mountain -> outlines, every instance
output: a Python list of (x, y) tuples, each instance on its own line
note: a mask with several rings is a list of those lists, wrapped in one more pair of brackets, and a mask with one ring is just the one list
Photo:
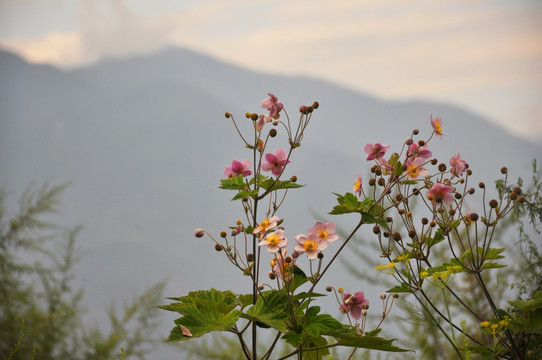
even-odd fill
[[(215, 234), (233, 224), (242, 214), (237, 203), (229, 201), (233, 194), (217, 189), (223, 170), (232, 160), (250, 157), (224, 112), (232, 112), (240, 126), (248, 130), (245, 112), (261, 112), (260, 102), (271, 91), (284, 103), (293, 121), (298, 117), (298, 105), (319, 101), (320, 107), (314, 114), (301, 147), (294, 152), (288, 176), (295, 174), (305, 187), (291, 193), (280, 213), (291, 239), (314, 224), (314, 211), (323, 217), (335, 203), (332, 193), (349, 191), (357, 173), (366, 174), (370, 165), (366, 162), (363, 147), (366, 142), (391, 144), (391, 151), (397, 151), (414, 128), (420, 129), (420, 139), (430, 135), (429, 115), (440, 116), (444, 123), (445, 140), (431, 139), (432, 152), (444, 162), (459, 152), (473, 169), (475, 182), (491, 183), (501, 176), (499, 169), (504, 165), (510, 169), (511, 179), (529, 176), (531, 160), (542, 155), (542, 148), (508, 133), (481, 116), (452, 105), (425, 101), (386, 101), (317, 79), (252, 72), (184, 49), (169, 49), (151, 55), (109, 60), (84, 68), (62, 71), (50, 66), (30, 64), (10, 53), (0, 51), (0, 183), (17, 195), (31, 182), (72, 183), (65, 195), (63, 221), (68, 225), (84, 224), (79, 242), (90, 252), (80, 265), (79, 278), (86, 291), (86, 297), (91, 316), (99, 320), (103, 304), (129, 297), (160, 280), (169, 278), (166, 296), (179, 296), (191, 290), (215, 287), (249, 292), (248, 283), (239, 282), (239, 275), (214, 249), (211, 240), (193, 238), (193, 228), (202, 227)], [(329, 275), (329, 283), (360, 284), (354, 279), (345, 279), (344, 268), (337, 266)], [(351, 219), (346, 216), (338, 222), (347, 228)], [(173, 323), (165, 323), (165, 335)], [(282, 146), (277, 139), (271, 146)]]

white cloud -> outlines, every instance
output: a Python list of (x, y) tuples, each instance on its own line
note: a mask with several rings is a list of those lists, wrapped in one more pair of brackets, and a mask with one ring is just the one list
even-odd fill
[[(151, 15), (136, 12), (129, 6), (134, 0), (80, 0), (81, 6), (75, 22), (78, 28), (69, 33), (50, 33), (38, 39), (2, 39), (3, 45), (23, 54), (32, 61), (57, 63), (65, 66), (91, 62), (103, 57), (147, 52), (172, 44), (189, 47), (247, 67), (266, 71), (306, 74), (325, 78), (387, 97), (407, 97), (418, 96), (450, 100), (473, 107), (488, 114), (497, 114), (474, 103), (473, 94), (491, 93), (496, 104), (506, 103), (506, 92), (519, 88), (526, 92), (541, 91), (542, 82), (542, 25), (535, 20), (542, 18), (542, 8), (462, 0), (454, 1), (360, 1), (356, 0), (314, 1), (210, 0), (184, 4), (177, 11), (155, 12)], [(503, 123), (511, 121), (503, 115), (505, 110), (496, 115)], [(533, 119), (532, 111), (522, 111)], [(486, 99), (485, 104), (491, 107), (491, 101)], [(490, 90), (499, 88), (498, 93)]]

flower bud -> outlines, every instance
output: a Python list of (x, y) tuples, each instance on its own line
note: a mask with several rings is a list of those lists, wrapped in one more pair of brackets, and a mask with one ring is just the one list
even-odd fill
[(420, 140), (419, 139), (418, 144), (420, 147), (425, 145), (425, 141), (424, 140)]
[(467, 173), (468, 176), (471, 176), (472, 174), (472, 170), (468, 169), (466, 173)]
[(436, 222), (432, 221), (431, 221), (429, 225), (429, 226), (433, 228), (434, 227), (436, 226)]
[(325, 289), (327, 292), (331, 292), (333, 289), (333, 287), (329, 285), (328, 286), (327, 285)]
[(320, 251), (317, 255), (318, 259), (320, 259), (320, 260), (324, 258), (324, 254), (321, 252)]
[(224, 231), (223, 230), (220, 234), (220, 237), (225, 238), (227, 237), (227, 233)]
[(264, 285), (263, 284), (259, 284), (258, 287), (258, 288), (261, 292), (264, 288)]
[(501, 169), (501, 173), (503, 174), (507, 174), (508, 169), (506, 167), (502, 167)]
[(498, 205), (498, 201), (494, 199), (493, 199), (489, 201), (489, 206), (492, 208), (496, 208)]
[(312, 107), (313, 109), (317, 109), (319, 107), (319, 103), (320, 102), (314, 101), (312, 105)]
[(215, 244), (215, 250), (219, 252), (223, 250), (224, 248), (223, 246), (219, 244)]
[(383, 236), (387, 238), (391, 237), (390, 236), (390, 233), (388, 231), (384, 231), (386, 232), (383, 232)]
[(451, 216), (454, 216), (456, 212), (456, 210), (451, 208), (452, 209), (448, 209), (450, 210), (448, 211)]
[(412, 133), (415, 135), (418, 135), (419, 134), (419, 130), (418, 129), (414, 129)]
[(427, 218), (423, 217), (421, 220), (421, 221), (423, 225), (427, 225), (429, 221)]
[(521, 195), (522, 191), (523, 190), (519, 187), (515, 187), (513, 191), (515, 193), (518, 195)]
[(442, 172), (446, 171), (446, 167), (447, 168), (445, 164), (444, 163), (440, 163), (442, 164), (439, 164), (438, 169), (441, 173)]
[(400, 233), (396, 232), (393, 235), (393, 239), (396, 241), (400, 241), (402, 239)]
[(515, 192), (511, 192), (509, 196), (510, 200), (515, 200), (518, 196)]
[(342, 288), (340, 288), (339, 287), (338, 292), (342, 294), (344, 291), (344, 289)]
[(294, 183), (297, 182), (297, 175), (296, 177), (295, 175), (291, 177), (290, 180), (290, 181)]
[(522, 196), (520, 197), (516, 200), (520, 203), (521, 203), (525, 202), (525, 198)]
[(204, 230), (200, 228), (197, 228), (194, 232), (195, 237), (200, 238), (204, 236)]
[(247, 117), (245, 118), (251, 118), (252, 114), (250, 112), (246, 112), (245, 116)]
[(383, 293), (382, 293), (379, 295), (380, 299), (385, 300), (387, 296), (387, 294)]
[(370, 178), (368, 182), (369, 186), (374, 186), (376, 182), (377, 181), (373, 178)]
[(378, 181), (378, 185), (383, 186), (385, 185), (385, 179), (383, 178), (379, 178)]
[(480, 218), (479, 217), (477, 213), (470, 213), (469, 215), (469, 219), (472, 221), (476, 221)]
[(485, 188), (485, 184), (482, 182), (481, 182), (478, 184), (479, 188), (484, 189)]
[(432, 159), (431, 162), (432, 165), (436, 165), (438, 162), (439, 161), (435, 158), (436, 159)]
[(258, 114), (254, 113), (252, 113), (250, 117), (251, 119), (251, 120), (255, 121), (258, 120), (259, 117)]
[(395, 197), (397, 201), (401, 201), (403, 198), (402, 194), (398, 193)]
[(386, 217), (385, 220), (389, 223), (393, 221), (393, 218), (391, 217)]
[(413, 188), (412, 191), (413, 195), (419, 195), (419, 189), (415, 188)]
[(373, 233), (375, 234), (379, 234), (380, 232), (380, 227), (377, 225), (373, 227)]
[(392, 293), (392, 296), (397, 299), (398, 298), (400, 297), (400, 294), (398, 293)]
[(270, 271), (268, 275), (271, 280), (274, 280), (276, 277), (275, 273), (272, 271)]
[(468, 191), (469, 194), (471, 195), (475, 193), (475, 189), (474, 188), (470, 188)]
[(247, 254), (247, 260), (249, 263), (254, 261), (254, 255), (252, 253), (248, 253), (250, 254)]
[(284, 261), (288, 264), (292, 262), (292, 258), (289, 256), (287, 256)]
[(460, 193), (456, 192), (455, 191), (454, 197), (458, 200), (459, 200), (463, 197), (462, 196)]
[(226, 112), (225, 115), (226, 118), (230, 118), (231, 116), (232, 115), (228, 112)]
[(408, 236), (411, 238), (415, 238), (416, 236), (416, 232), (415, 230), (411, 230), (408, 232)]
[(398, 212), (401, 216), (402, 215), (405, 213), (405, 210), (403, 209), (399, 209)]
[(277, 134), (277, 130), (275, 129), (270, 129), (269, 134), (270, 137), (275, 137)]
[(413, 139), (412, 138), (408, 138), (405, 142), (406, 145), (409, 146), (413, 143)]

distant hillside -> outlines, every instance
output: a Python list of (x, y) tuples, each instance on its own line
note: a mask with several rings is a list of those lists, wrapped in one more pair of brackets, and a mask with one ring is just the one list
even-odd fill
[[(293, 155), (291, 170), (306, 187), (294, 192), (281, 212), (290, 238), (314, 224), (311, 210), (323, 215), (335, 204), (332, 193), (349, 191), (358, 171), (364, 175), (368, 168), (363, 151), (365, 142), (389, 143), (396, 152), (414, 127), (420, 129), (422, 139), (430, 133), (429, 115), (440, 116), (444, 122), (445, 140), (432, 140), (431, 150), (444, 162), (459, 151), (475, 172), (475, 181), (491, 182), (500, 176), (499, 167), (507, 165), (513, 178), (529, 176), (531, 159), (542, 156), (542, 148), (514, 136), (474, 113), (446, 104), (421, 101), (393, 102), (380, 99), (316, 79), (251, 72), (184, 49), (170, 49), (153, 55), (107, 61), (84, 68), (64, 72), (48, 66), (30, 64), (7, 52), (0, 52), (0, 183), (12, 192), (19, 193), (30, 183), (73, 181), (65, 196), (64, 221), (68, 224), (86, 226), (79, 239), (90, 252), (81, 265), (80, 278), (86, 289), (87, 300), (93, 315), (112, 298), (122, 299), (166, 277), (170, 279), (168, 295), (177, 296), (195, 288), (233, 287), (246, 292), (248, 287), (229, 275), (237, 274), (212, 248), (210, 241), (193, 238), (193, 228), (202, 227), (217, 232), (232, 224), (241, 214), (235, 203), (229, 201), (231, 194), (217, 189), (224, 167), (234, 159), (248, 158), (249, 154), (238, 139), (230, 121), (223, 117), (228, 110), (243, 124), (245, 111), (260, 112), (260, 101), (273, 91), (296, 119), (298, 105), (318, 100), (321, 105), (314, 115), (302, 145)], [(330, 277), (345, 282), (344, 269), (337, 267)]]

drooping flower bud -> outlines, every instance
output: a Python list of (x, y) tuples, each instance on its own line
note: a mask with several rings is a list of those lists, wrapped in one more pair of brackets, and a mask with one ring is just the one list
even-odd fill
[(204, 230), (200, 228), (197, 228), (194, 232), (195, 237), (200, 238), (204, 236)]

